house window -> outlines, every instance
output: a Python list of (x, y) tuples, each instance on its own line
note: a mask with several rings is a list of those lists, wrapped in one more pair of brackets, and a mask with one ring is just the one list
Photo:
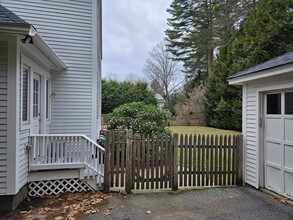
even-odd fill
[(37, 79), (33, 79), (33, 116), (34, 118), (38, 117), (39, 113), (39, 94), (40, 96), (39, 91), (39, 81)]
[(293, 115), (293, 92), (289, 92), (285, 93), (285, 114), (288, 115)]
[(24, 122), (28, 122), (29, 116), (29, 67), (25, 66), (23, 66), (22, 77), (22, 121)]
[(50, 110), (50, 84), (49, 79), (46, 79), (46, 119), (49, 120)]
[(281, 114), (281, 93), (277, 93), (279, 94), (268, 94), (267, 97), (267, 114)]

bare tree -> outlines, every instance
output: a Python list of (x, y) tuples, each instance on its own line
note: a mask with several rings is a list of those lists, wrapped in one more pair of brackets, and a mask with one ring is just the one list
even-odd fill
[(176, 107), (176, 114), (181, 117), (187, 117), (191, 115), (196, 116), (198, 120), (199, 124), (205, 124), (204, 121), (202, 105), (202, 103), (204, 95), (204, 89), (203, 85), (198, 85), (200, 86), (196, 86), (188, 93), (188, 97), (190, 97), (182, 104), (177, 104)]
[(118, 74), (112, 72), (108, 72), (105, 74), (103, 74), (102, 79), (113, 81), (119, 81), (119, 77)]
[(164, 42), (161, 42), (151, 49), (149, 53), (149, 57), (146, 61), (143, 71), (143, 73), (147, 76), (151, 83), (151, 87), (164, 98), (167, 106), (169, 106), (170, 102), (170, 95), (177, 90), (183, 81), (178, 82), (179, 76), (178, 78), (179, 71), (178, 67), (178, 62), (172, 59), (172, 53), (168, 52), (166, 46)]
[(134, 73), (129, 73), (124, 77), (124, 81), (133, 83), (142, 82), (147, 82), (147, 79), (142, 77), (141, 76)]

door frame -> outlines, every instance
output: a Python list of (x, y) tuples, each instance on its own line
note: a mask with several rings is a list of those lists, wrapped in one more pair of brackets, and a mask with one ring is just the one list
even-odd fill
[[(280, 86), (275, 86), (273, 87), (265, 88), (257, 90), (259, 103), (258, 104), (258, 111), (259, 117), (257, 117), (259, 121), (258, 122), (262, 121), (262, 127), (258, 124), (257, 128), (258, 132), (257, 132), (259, 136), (258, 141), (259, 151), (258, 149), (259, 157), (258, 155), (259, 160), (259, 164), (258, 162), (259, 167), (258, 172), (259, 170), (259, 187), (267, 188), (266, 187), (266, 171), (265, 164), (266, 160), (265, 141), (266, 125), (265, 121), (266, 111), (266, 95), (268, 94), (281, 93), (281, 120), (284, 122), (281, 124), (284, 124), (285, 104), (285, 93), (288, 92), (293, 92), (293, 88), (292, 87)], [(283, 170), (282, 174), (283, 182), (284, 180), (284, 172)], [(283, 183), (282, 188), (283, 188), (285, 183)], [(280, 141), (284, 143), (284, 140)], [(283, 193), (280, 194), (284, 195)], [(283, 132), (284, 134), (284, 129)]]
[(265, 187), (265, 125), (265, 97), (267, 93), (268, 92), (260, 92), (259, 95), (259, 116), (257, 124), (258, 127), (259, 137), (258, 143), (259, 147), (259, 186), (261, 187)]
[[(27, 66), (30, 68), (29, 75), (29, 81), (30, 79), (29, 87), (30, 91), (29, 92), (29, 122), (25, 124), (22, 123), (22, 118), (20, 125), (21, 123), (20, 129), (23, 130), (30, 130), (30, 134), (33, 134), (33, 127), (34, 123), (33, 122), (33, 83), (34, 75), (35, 73), (39, 75), (40, 75), (40, 92), (41, 96), (40, 101), (40, 112), (42, 119), (40, 125), (40, 133), (46, 133), (46, 125), (50, 123), (50, 121), (46, 119), (46, 80), (52, 81), (51, 80), (51, 76), (50, 71), (42, 67), (35, 62), (30, 59), (25, 55), (21, 54), (21, 71), (22, 73), (23, 66)], [(51, 108), (50, 104), (51, 102), (49, 99), (49, 108)], [(52, 91), (50, 87), (48, 91)], [(22, 97), (21, 99), (21, 107), (22, 105)], [(51, 83), (49, 83), (49, 86), (51, 86)], [(48, 97), (51, 97), (50, 93)], [(51, 111), (49, 109), (49, 115)], [(49, 119), (51, 118), (50, 116)]]

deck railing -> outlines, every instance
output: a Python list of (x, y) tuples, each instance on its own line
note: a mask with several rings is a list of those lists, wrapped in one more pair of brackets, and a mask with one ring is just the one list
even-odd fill
[(83, 170), (83, 178), (96, 178), (97, 184), (101, 185), (103, 181), (104, 175), (104, 155), (105, 149), (84, 135), (71, 135), (41, 134), (39, 135), (32, 135), (30, 138), (31, 147), (29, 151), (29, 167), (30, 171), (43, 170), (72, 169), (79, 169)]

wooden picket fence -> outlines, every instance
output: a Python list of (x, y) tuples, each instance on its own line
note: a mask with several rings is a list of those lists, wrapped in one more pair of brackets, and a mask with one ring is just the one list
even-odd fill
[(104, 188), (106, 192), (110, 192), (110, 188), (125, 188), (126, 192), (130, 193), (133, 189), (137, 190), (152, 189), (171, 189), (175, 190), (185, 187), (208, 187), (217, 186), (242, 185), (242, 135), (227, 136), (207, 135), (182, 135), (179, 137), (177, 133), (172, 136), (152, 137), (144, 138), (133, 136), (132, 131), (106, 131), (105, 162), (105, 169)]

